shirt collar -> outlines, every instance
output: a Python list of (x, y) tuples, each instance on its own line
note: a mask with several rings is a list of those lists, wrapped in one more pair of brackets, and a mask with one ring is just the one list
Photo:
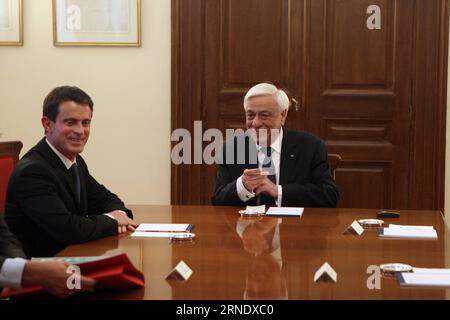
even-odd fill
[(49, 146), (53, 151), (60, 159), (68, 170), (69, 170), (71, 166), (75, 163), (76, 163), (76, 159), (75, 161), (72, 161), (65, 156), (61, 153), (46, 139), (45, 140)]
[[(281, 148), (283, 136), (283, 129), (281, 126), (278, 137), (272, 142), (270, 148), (271, 146), (272, 150), (277, 152), (281, 154)], [(262, 147), (259, 145), (257, 145), (258, 152), (259, 151), (260, 151)]]

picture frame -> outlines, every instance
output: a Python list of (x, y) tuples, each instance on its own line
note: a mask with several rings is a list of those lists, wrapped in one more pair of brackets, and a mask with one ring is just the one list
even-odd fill
[(0, 46), (23, 46), (23, 0), (0, 0)]
[(53, 42), (55, 46), (134, 46), (138, 47), (141, 46), (141, 0), (53, 0)]

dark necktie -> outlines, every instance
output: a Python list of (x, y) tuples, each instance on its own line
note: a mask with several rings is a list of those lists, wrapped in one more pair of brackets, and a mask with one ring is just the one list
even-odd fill
[[(276, 186), (276, 174), (275, 167), (272, 160), (272, 148), (270, 147), (262, 147), (261, 150), (265, 155), (265, 157), (261, 166), (262, 167), (262, 171), (265, 171), (269, 173), (268, 177)], [(275, 204), (275, 199), (269, 195), (263, 194), (262, 193), (259, 197), (259, 204), (264, 204), (270, 206), (274, 206)]]
[(81, 187), (80, 180), (79, 172), (78, 167), (76, 163), (75, 163), (70, 167), (69, 172), (73, 180), (73, 183), (75, 190), (77, 198), (78, 204), (80, 204)]

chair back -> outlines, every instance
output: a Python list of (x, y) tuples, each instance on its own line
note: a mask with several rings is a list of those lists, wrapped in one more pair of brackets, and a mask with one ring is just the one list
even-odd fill
[(18, 141), (10, 141), (6, 142), (0, 142), (0, 215), (4, 214), (5, 206), (6, 194), (9, 178), (19, 158), (20, 152), (23, 146), (22, 142)]
[(341, 157), (339, 154), (328, 154), (328, 160), (330, 168), (330, 169), (333, 179), (335, 179), (335, 172), (338, 167), (340, 163), (342, 158)]

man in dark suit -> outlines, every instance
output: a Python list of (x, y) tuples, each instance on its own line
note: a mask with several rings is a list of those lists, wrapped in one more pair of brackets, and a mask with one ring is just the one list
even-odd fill
[(77, 87), (64, 86), (55, 88), (44, 99), (42, 123), (45, 130), (45, 137), (20, 160), (10, 178), (7, 193), (5, 209), (5, 218), (11, 230), (21, 242), (27, 256), (53, 256), (68, 245), (90, 241), (101, 237), (110, 236), (133, 230), (136, 224), (132, 219), (132, 213), (117, 196), (96, 181), (90, 174), (87, 166), (80, 154), (88, 140), (94, 103), (87, 94)]
[(41, 262), (25, 260), (25, 254), (22, 250), (20, 244), (15, 238), (9, 230), (2, 216), (0, 216), (0, 293), (3, 287), (17, 288), (31, 284), (38, 285), (43, 287), (55, 296), (63, 298), (82, 291), (94, 291), (95, 280), (82, 276), (80, 279), (81, 288), (78, 290), (71, 290), (67, 284), (67, 280), (71, 274), (67, 272), (69, 265), (61, 261), (47, 261)]
[(219, 156), (219, 163), (212, 203), (216, 205), (233, 205), (238, 206), (263, 204), (271, 206), (330, 207), (336, 207), (339, 197), (339, 192), (330, 172), (326, 147), (323, 141), (309, 133), (292, 131), (284, 127), (288, 111), (289, 100), (285, 92), (268, 83), (260, 83), (249, 90), (244, 99), (244, 107), (246, 114), (247, 132), (226, 142)]

